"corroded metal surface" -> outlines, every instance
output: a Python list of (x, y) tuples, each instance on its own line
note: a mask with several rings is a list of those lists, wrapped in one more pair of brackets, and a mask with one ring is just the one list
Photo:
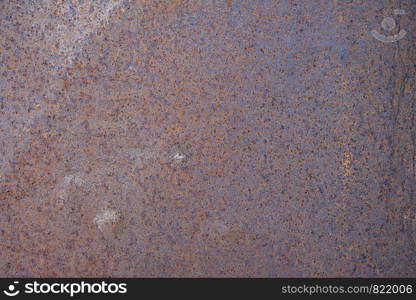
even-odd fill
[[(415, 106), (414, 1), (404, 1), (245, 1), (79, 0), (0, 1), (0, 276), (415, 276)], [(405, 30), (394, 43), (384, 42), (372, 35), (372, 29), (388, 37), (388, 30), (397, 35), (400, 29)], [(393, 14), (395, 9), (405, 10), (405, 14)]]

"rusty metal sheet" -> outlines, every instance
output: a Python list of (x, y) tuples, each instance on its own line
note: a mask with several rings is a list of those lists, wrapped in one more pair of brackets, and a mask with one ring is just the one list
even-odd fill
[(415, 243), (416, 218), (415, 195), (415, 86), (414, 1), (339, 1), (335, 0), (305, 1), (260, 0), (256, 1), (80, 0), (3, 1), (0, 6), (0, 276), (67, 277), (216, 276), (272, 277), (289, 276), (416, 276)]

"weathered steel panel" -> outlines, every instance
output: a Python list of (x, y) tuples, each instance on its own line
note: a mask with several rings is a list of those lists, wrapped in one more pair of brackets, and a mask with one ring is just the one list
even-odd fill
[(414, 1), (343, 1), (331, 0), (309, 1), (236, 1), (103, 0), (33, 1), (0, 1), (0, 276), (416, 276), (415, 245), (416, 216), (415, 197), (415, 86)]

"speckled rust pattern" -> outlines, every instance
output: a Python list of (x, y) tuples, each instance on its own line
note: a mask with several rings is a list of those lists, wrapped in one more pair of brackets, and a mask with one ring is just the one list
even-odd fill
[[(415, 137), (415, 2), (411, 0), (395, 1), (340, 0), (300, 1), (260, 0), (256, 1), (80, 0), (2, 0), (0, 7), (0, 276), (268, 276), (416, 276)], [(392, 43), (379, 42), (371, 34), (386, 16), (392, 16), (408, 34), (402, 40)], [(393, 9), (405, 9), (406, 15), (394, 16)]]

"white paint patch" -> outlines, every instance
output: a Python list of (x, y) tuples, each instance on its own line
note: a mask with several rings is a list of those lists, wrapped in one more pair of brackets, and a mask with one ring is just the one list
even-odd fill
[(70, 174), (65, 176), (62, 180), (60, 184), (58, 184), (57, 189), (57, 201), (59, 206), (62, 206), (67, 199), (68, 197), (68, 188), (72, 185), (76, 187), (80, 187), (84, 185), (85, 185), (85, 181), (81, 175), (77, 173), (78, 174)]
[[(101, 28), (107, 25), (112, 12), (122, 4), (122, 0), (110, 0), (102, 3), (87, 1), (83, 3), (71, 3), (60, 5), (52, 3), (51, 1), (50, 6), (58, 6), (55, 8), (61, 15), (70, 14), (74, 14), (73, 18), (73, 22), (66, 25), (58, 23), (48, 37), (52, 45), (58, 41), (60, 53), (64, 56), (65, 60), (63, 63), (64, 66), (71, 66), (75, 57), (81, 50), (83, 45), (87, 39)], [(45, 26), (45, 24), (40, 25)]]
[(181, 161), (185, 159), (186, 157), (185, 155), (180, 153), (176, 153), (173, 157), (173, 159), (177, 161)]
[(107, 209), (100, 213), (96, 215), (96, 216), (93, 221), (97, 226), (100, 231), (103, 231), (104, 227), (108, 224), (112, 224), (117, 223), (120, 217), (117, 211), (109, 209)]
[[(52, 51), (58, 42), (59, 49), (58, 52), (62, 57), (62, 62), (59, 63), (60, 67), (70, 67), (73, 63), (74, 58), (81, 52), (83, 46), (90, 36), (102, 28), (107, 25), (112, 15), (118, 8), (122, 9), (123, 0), (110, 0), (106, 2), (100, 1), (66, 1), (45, 0), (41, 1), (20, 1), (19, 6), (23, 5), (24, 9), (32, 13), (23, 16), (30, 21), (37, 32), (45, 34), (45, 40), (40, 45), (42, 52), (46, 52), (48, 56), (57, 54)], [(47, 110), (48, 106), (39, 102), (30, 113), (26, 112), (14, 115), (12, 121), (16, 124), (24, 124), (16, 129), (16, 136), (24, 132), (24, 137), (21, 139), (24, 144), (27, 139), (27, 135), (37, 118), (42, 118)], [(6, 151), (7, 155), (0, 154), (0, 166), (2, 170), (3, 176), (10, 172), (10, 167), (7, 162), (13, 158), (16, 147), (8, 146), (14, 143), (8, 143)], [(73, 15), (75, 22), (66, 25), (62, 24), (53, 25), (60, 19), (53, 16), (63, 16), (68, 13)], [(52, 79), (48, 87), (54, 87), (59, 86), (61, 89), (61, 80), (52, 73), (50, 77)], [(56, 97), (46, 87), (46, 93), (47, 97)], [(0, 119), (0, 130), (4, 132), (2, 122), (7, 122)], [(22, 121), (17, 123), (16, 119), (19, 115)], [(6, 128), (13, 128), (17, 126), (10, 126), (6, 123)], [(4, 84), (0, 79), (0, 87)], [(57, 66), (54, 66), (55, 71)]]
[(85, 182), (82, 177), (78, 174), (72, 174), (64, 177), (63, 182), (64, 185), (74, 184), (74, 185), (79, 187), (86, 183)]

